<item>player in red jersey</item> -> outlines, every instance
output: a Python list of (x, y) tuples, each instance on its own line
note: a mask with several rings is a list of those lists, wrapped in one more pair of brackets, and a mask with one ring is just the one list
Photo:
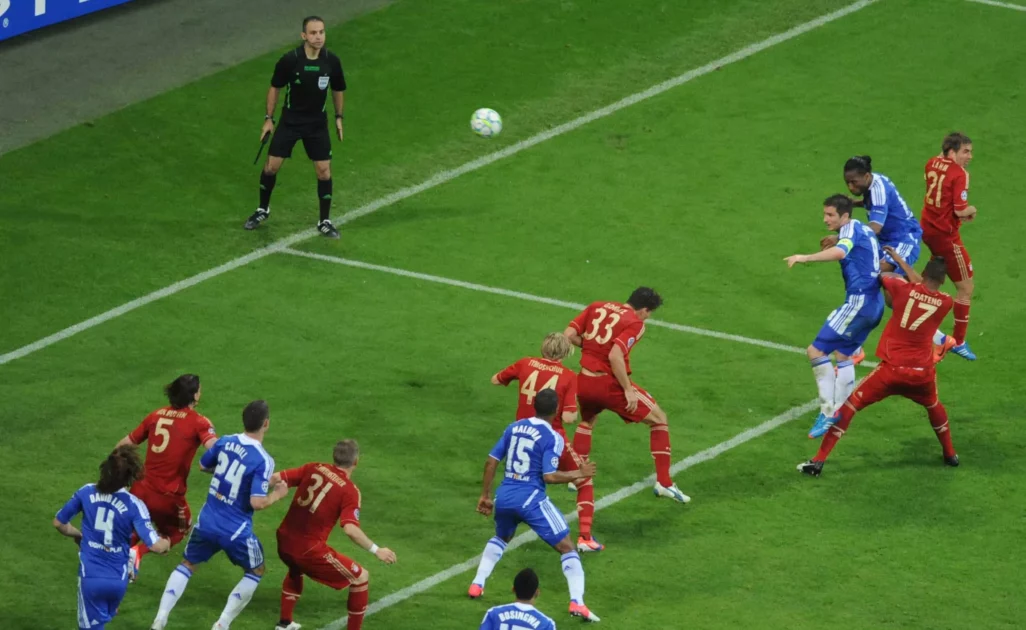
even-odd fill
[(337, 522), (353, 542), (372, 553), (388, 565), (396, 562), (396, 556), (391, 550), (372, 543), (359, 526), (361, 493), (350, 478), (359, 461), (359, 446), (355, 440), (343, 440), (334, 445), (333, 464), (311, 463), (275, 474), (272, 478), (272, 484), (279, 479), (289, 486), (298, 488), (287, 513), (277, 531), (278, 555), (288, 569), (282, 587), (280, 620), (275, 630), (298, 630), (301, 626), (293, 621), (293, 611), (303, 591), (304, 575), (337, 590), (349, 588), (347, 630), (357, 630), (361, 628), (368, 601), (369, 572), (359, 564), (331, 548), (326, 542)]
[(578, 398), (582, 420), (575, 432), (573, 446), (579, 457), (586, 458), (590, 452), (592, 431), (596, 416), (604, 410), (616, 412), (626, 423), (646, 423), (650, 428), (650, 447), (656, 470), (654, 493), (657, 497), (668, 497), (684, 504), (691, 499), (677, 488), (670, 475), (671, 448), (666, 414), (646, 391), (632, 382), (628, 354), (645, 333), (644, 321), (662, 304), (662, 297), (651, 288), (638, 287), (626, 302), (593, 302), (572, 321), (563, 333), (573, 344), (582, 348), (581, 371), (578, 380)]
[(945, 464), (958, 467), (959, 460), (952, 444), (946, 409), (938, 399), (932, 341), (935, 332), (953, 306), (952, 298), (939, 290), (946, 277), (946, 262), (938, 257), (931, 259), (921, 276), (890, 247), (884, 247), (907, 275), (907, 282), (898, 274), (886, 273), (881, 275), (881, 283), (893, 300), (893, 311), (875, 353), (882, 363), (859, 384), (838, 412), (836, 422), (823, 438), (820, 448), (814, 458), (797, 466), (800, 472), (813, 476), (820, 476), (825, 461), (857, 412), (892, 395), (900, 395), (924, 407), (934, 430), (942, 446)]
[[(191, 510), (186, 500), (187, 480), (198, 446), (209, 448), (219, 439), (210, 420), (194, 410), (201, 397), (200, 378), (196, 375), (184, 373), (164, 388), (170, 404), (151, 413), (129, 434), (120, 441), (117, 446), (140, 444), (145, 441), (149, 442), (145, 461), (143, 478), (132, 486), (131, 493), (143, 501), (150, 513), (152, 522), (158, 532), (169, 539), (172, 546), (181, 541), (191, 529)], [(130, 550), (130, 574), (133, 581), (142, 558), (150, 549), (140, 542)]]
[(968, 202), (969, 175), (966, 169), (973, 156), (971, 139), (961, 133), (955, 132), (943, 138), (941, 155), (930, 159), (925, 166), (926, 193), (921, 218), (923, 241), (934, 256), (945, 258), (948, 277), (954, 282), (957, 291), (953, 307), (955, 322), (951, 336), (937, 334), (935, 340), (937, 347), (935, 359), (939, 361), (948, 350), (968, 360), (977, 359), (966, 342), (971, 299), (974, 290), (973, 269), (969, 254), (962, 242), (960, 231), (961, 223), (974, 221), (978, 210)]
[[(520, 383), (516, 420), (535, 416), (534, 402), (537, 392), (547, 389), (553, 389), (558, 394), (560, 409), (552, 421), (552, 427), (564, 440), (566, 445), (559, 463), (559, 470), (565, 472), (579, 470), (584, 460), (572, 448), (565, 432), (564, 423), (574, 423), (577, 417), (577, 376), (571, 369), (564, 366), (561, 361), (572, 353), (573, 347), (567, 337), (560, 333), (549, 333), (542, 343), (542, 358), (529, 357), (523, 358), (494, 375), (490, 381), (495, 385), (507, 386), (515, 380)], [(577, 547), (580, 552), (599, 552), (605, 547), (590, 535), (594, 516), (594, 486), (590, 478), (573, 485), (577, 495), (577, 511), (579, 519), (579, 536)]]

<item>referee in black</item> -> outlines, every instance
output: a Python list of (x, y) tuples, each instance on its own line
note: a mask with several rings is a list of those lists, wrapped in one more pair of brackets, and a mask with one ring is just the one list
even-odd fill
[[(303, 20), (302, 45), (284, 54), (276, 64), (266, 99), (266, 114), (260, 138), (273, 131), (267, 158), (260, 177), (259, 207), (244, 224), (245, 229), (252, 230), (268, 219), (270, 212), (269, 205), (277, 174), (285, 159), (291, 157), (294, 145), (302, 139), (307, 156), (313, 161), (317, 180), (317, 194), (320, 214), (317, 229), (323, 236), (338, 239), (340, 234), (330, 221), (332, 190), (330, 162), (332, 156), (331, 141), (327, 123), (326, 98), (330, 87), (335, 114), (335, 127), (339, 141), (343, 141), (343, 109), (346, 84), (340, 59), (325, 48), (325, 24), (321, 17), (311, 16)], [(275, 129), (274, 116), (279, 94), (284, 87), (285, 98), (279, 126)]]

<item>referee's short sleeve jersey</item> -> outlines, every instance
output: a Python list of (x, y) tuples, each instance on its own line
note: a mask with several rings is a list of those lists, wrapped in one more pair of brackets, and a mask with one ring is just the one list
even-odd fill
[(283, 118), (298, 120), (315, 120), (322, 119), (326, 110), (327, 93), (329, 86), (332, 91), (345, 91), (346, 83), (341, 62), (337, 56), (326, 49), (322, 48), (317, 59), (307, 59), (303, 45), (284, 54), (276, 64), (271, 80), (271, 86), (285, 90)]

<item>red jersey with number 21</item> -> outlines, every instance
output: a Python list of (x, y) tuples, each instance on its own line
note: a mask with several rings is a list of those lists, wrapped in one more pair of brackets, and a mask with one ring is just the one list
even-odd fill
[(309, 463), (302, 466), (280, 472), (281, 479), (290, 487), (298, 487), (287, 513), (278, 530), (282, 537), (312, 546), (325, 543), (337, 523), (341, 526), (352, 524), (359, 526), (359, 516), (361, 497), (359, 490), (343, 470), (332, 464)]
[(915, 284), (890, 276), (882, 276), (881, 283), (892, 299), (893, 311), (877, 348), (876, 355), (885, 362), (898, 367), (933, 368), (933, 335), (953, 306), (953, 299), (945, 293), (931, 291), (922, 284)]
[(499, 372), (496, 379), (504, 386), (515, 380), (520, 383), (518, 406), (516, 419), (535, 417), (534, 399), (538, 392), (547, 389), (555, 389), (560, 401), (559, 411), (551, 423), (558, 432), (562, 427), (562, 413), (577, 413), (577, 383), (576, 374), (558, 361), (527, 357), (518, 361)]
[(623, 352), (627, 374), (631, 373), (629, 354), (634, 345), (640, 340), (645, 331), (644, 322), (637, 317), (633, 308), (626, 304), (611, 302), (595, 302), (590, 305), (568, 324), (582, 336), (582, 350), (581, 367), (590, 371), (612, 374), (609, 354), (614, 344), (620, 347)]
[(150, 413), (128, 437), (135, 444), (149, 441), (144, 468), (144, 483), (159, 492), (174, 494), (186, 494), (187, 481), (194, 457), (199, 446), (218, 437), (210, 420), (190, 408), (180, 409), (165, 407)]
[(934, 157), (929, 160), (925, 167), (925, 178), (927, 187), (921, 219), (922, 229), (928, 234), (954, 235), (959, 232), (961, 220), (954, 212), (965, 210), (968, 206), (968, 195), (969, 179), (968, 172), (952, 160), (941, 157)]

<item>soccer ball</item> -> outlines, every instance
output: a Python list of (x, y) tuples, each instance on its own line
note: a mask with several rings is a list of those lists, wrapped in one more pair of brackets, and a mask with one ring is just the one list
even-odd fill
[(488, 138), (498, 135), (502, 129), (502, 120), (499, 114), (495, 110), (488, 108), (480, 108), (473, 113), (470, 123), (473, 132), (482, 137)]

